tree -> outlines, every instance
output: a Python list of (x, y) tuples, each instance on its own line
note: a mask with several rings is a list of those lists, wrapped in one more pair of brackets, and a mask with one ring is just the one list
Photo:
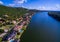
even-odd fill
[(5, 31), (2, 29), (0, 29), (0, 33), (3, 33)]

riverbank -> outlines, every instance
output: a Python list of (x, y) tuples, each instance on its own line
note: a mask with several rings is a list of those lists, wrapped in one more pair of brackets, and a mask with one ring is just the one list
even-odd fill
[(30, 19), (33, 17), (31, 16), (35, 13), (30, 14), (32, 13), (28, 14), (30, 13), (27, 13), (25, 14), (19, 18), (20, 20), (20, 21), (16, 23), (14, 27), (7, 33), (7, 35), (2, 38), (4, 42), (5, 41), (10, 42), (11, 40), (16, 41), (14, 40), (20, 41), (20, 38), (26, 29), (29, 23), (30, 23)]
[(17, 39), (20, 40), (21, 37), (24, 32), (25, 30), (26, 32), (26, 29), (29, 23), (30, 23), (30, 19), (31, 19), (33, 14), (29, 14), (26, 16), (22, 18), (28, 18), (26, 20), (24, 19), (22, 20), (27, 22), (25, 24), (20, 31), (20, 36), (19, 34)]
[(58, 12), (48, 12), (48, 15), (52, 17), (58, 21), (60, 21), (60, 12), (56, 11)]

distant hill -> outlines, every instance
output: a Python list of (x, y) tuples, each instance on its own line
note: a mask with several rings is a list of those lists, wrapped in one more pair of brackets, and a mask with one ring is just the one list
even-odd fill
[(48, 15), (59, 21), (60, 21), (60, 12), (58, 11), (53, 12), (52, 10), (52, 12), (48, 12)]

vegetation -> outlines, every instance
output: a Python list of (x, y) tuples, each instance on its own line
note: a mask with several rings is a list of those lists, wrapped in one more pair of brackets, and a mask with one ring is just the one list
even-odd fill
[(34, 10), (29, 10), (25, 8), (19, 7), (9, 7), (1, 5), (0, 6), (0, 20), (2, 20), (2, 22), (0, 22), (0, 27), (5, 26), (9, 24), (10, 26), (12, 24), (13, 25), (12, 21), (14, 20), (17, 21), (18, 17), (19, 19), (21, 15), (22, 16), (26, 13), (28, 13), (32, 14), (32, 13), (36, 11)]
[(0, 36), (0, 42), (2, 42), (2, 38)]
[(2, 17), (2, 16), (7, 14), (10, 18), (15, 19), (18, 17), (19, 17), (27, 12), (28, 10), (24, 8), (16, 8), (15, 6), (15, 8), (3, 6), (1, 4), (0, 9), (0, 17)]
[[(0, 32), (3, 33), (4, 31), (4, 29), (9, 30), (7, 33), (9, 33), (4, 36), (4, 37), (8, 35), (9, 35), (9, 34), (12, 30), (12, 28), (10, 27), (12, 27), (18, 23), (18, 21), (21, 21), (19, 20), (22, 15), (23, 18), (24, 14), (28, 13), (31, 14), (32, 14), (36, 11), (34, 10), (30, 10), (20, 7), (9, 7), (1, 5), (0, 6)], [(16, 36), (18, 38), (20, 38), (22, 34), (24, 31), (25, 30), (27, 29), (24, 27), (23, 27), (22, 31), (23, 29), (22, 33), (18, 32)], [(3, 42), (1, 40), (4, 38), (1, 39), (0, 37), (0, 42)], [(10, 31), (10, 29), (11, 29), (11, 30)], [(21, 35), (20, 36), (20, 34), (21, 34)]]
[(8, 25), (12, 25), (11, 24), (13, 25), (12, 21), (17, 19), (21, 16), (28, 12), (28, 10), (24, 8), (18, 8), (14, 7), (16, 8), (11, 7), (7, 7), (2, 5), (0, 5), (0, 20), (2, 20), (2, 22), (0, 22), (0, 27)]
[(3, 33), (5, 31), (2, 29), (0, 29), (0, 33)]
[(60, 21), (60, 12), (58, 11), (54, 12), (48, 12), (48, 15), (59, 21)]

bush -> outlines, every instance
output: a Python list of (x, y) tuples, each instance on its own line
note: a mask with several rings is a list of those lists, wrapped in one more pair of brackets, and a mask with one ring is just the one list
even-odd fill
[(5, 31), (2, 29), (0, 29), (0, 33), (3, 33)]
[(2, 27), (2, 24), (0, 24), (0, 27)]
[(17, 32), (17, 35), (20, 35), (20, 32)]

